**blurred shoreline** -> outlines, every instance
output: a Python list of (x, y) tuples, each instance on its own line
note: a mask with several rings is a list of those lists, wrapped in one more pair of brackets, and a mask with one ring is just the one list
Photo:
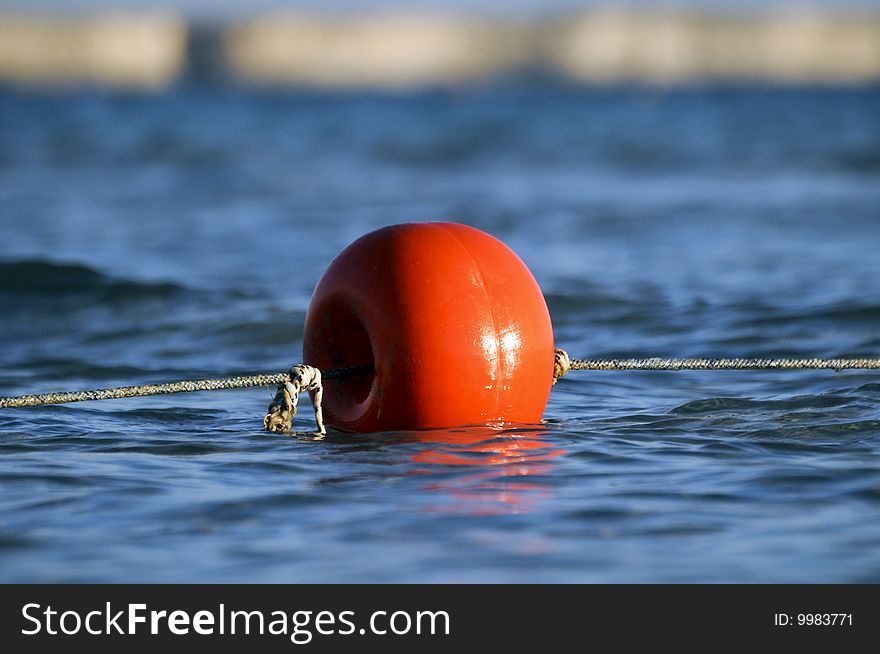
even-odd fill
[(457, 14), (377, 13), (351, 15), (293, 12), (274, 12), (217, 24), (189, 23), (181, 16), (166, 12), (106, 13), (61, 16), (0, 12), (0, 83), (39, 87), (82, 84), (151, 90), (162, 89), (185, 80), (280, 86), (332, 88), (403, 88), (470, 83), (499, 78), (538, 77), (592, 84), (634, 81), (665, 86), (703, 80), (830, 84), (871, 82), (880, 79), (880, 14), (844, 15), (796, 12), (739, 16), (721, 14), (669, 13), (597, 10), (541, 20), (489, 18)]

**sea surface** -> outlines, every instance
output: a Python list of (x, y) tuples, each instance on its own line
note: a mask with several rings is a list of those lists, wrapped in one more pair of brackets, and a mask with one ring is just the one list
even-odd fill
[[(633, 87), (584, 88), (500, 84), (457, 89), (398, 93), (276, 91), (186, 85), (153, 96), (92, 90), (0, 90), (0, 396), (281, 370), (301, 359), (302, 322), (316, 281), (333, 257), (355, 238), (382, 225), (423, 220), (452, 220), (480, 227), (506, 242), (529, 265), (547, 297), (558, 344), (575, 357), (686, 356), (880, 356), (880, 87), (689, 86), (674, 90)], [(575, 372), (555, 386), (542, 424), (313, 438), (309, 405), (301, 406), (294, 436), (260, 431), (272, 388), (0, 410), (0, 582), (880, 582), (880, 375), (872, 371), (735, 372)]]

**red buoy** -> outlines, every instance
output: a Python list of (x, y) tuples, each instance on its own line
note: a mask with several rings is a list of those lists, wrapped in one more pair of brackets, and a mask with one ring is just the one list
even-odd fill
[(330, 265), (316, 287), (305, 321), (303, 362), (324, 369), (372, 364), (375, 372), (371, 375), (325, 380), (324, 417), (328, 424), (343, 430), (361, 432), (448, 427), (499, 422), (536, 423), (542, 416), (552, 385), (554, 346), (550, 317), (542, 292), (525, 264), (503, 243), (478, 229), (454, 223), (415, 223), (387, 227), (367, 234), (348, 246)]

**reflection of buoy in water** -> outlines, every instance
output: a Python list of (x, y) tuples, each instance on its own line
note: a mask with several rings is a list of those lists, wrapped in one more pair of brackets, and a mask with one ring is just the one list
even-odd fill
[(391, 226), (369, 233), (348, 246), (330, 265), (317, 286), (306, 317), (304, 336), (304, 362), (322, 369), (372, 364), (375, 374), (325, 380), (324, 416), (327, 423), (341, 429), (361, 432), (446, 427), (494, 422), (537, 422), (543, 413), (552, 385), (554, 350), (551, 322), (544, 298), (530, 271), (506, 245), (478, 229), (454, 223), (420, 223)]
[[(411, 455), (411, 460), (418, 464), (413, 473), (427, 475), (424, 490), (446, 496), (430, 507), (431, 511), (462, 513), (477, 515), (494, 515), (525, 512), (536, 505), (553, 497), (553, 487), (533, 477), (548, 477), (554, 470), (553, 460), (565, 454), (553, 441), (543, 439), (547, 429), (543, 424), (528, 428), (502, 429), (486, 427), (472, 427), (424, 432), (413, 436), (426, 446)], [(452, 465), (469, 469), (456, 475), (436, 474), (438, 465), (442, 470)]]
[(414, 462), (425, 464), (473, 466), (477, 467), (498, 466), (511, 468), (514, 475), (524, 477), (547, 469), (537, 463), (549, 461), (565, 453), (551, 442), (544, 440), (544, 425), (538, 425), (534, 429), (500, 430), (484, 427), (471, 427), (465, 430), (438, 430), (431, 432), (430, 437), (423, 442), (431, 444), (429, 448), (420, 450), (411, 457)]

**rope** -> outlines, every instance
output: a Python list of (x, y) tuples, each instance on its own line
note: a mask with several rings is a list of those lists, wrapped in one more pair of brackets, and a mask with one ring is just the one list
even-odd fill
[(839, 371), (846, 369), (880, 369), (880, 358), (693, 358), (685, 358), (599, 359), (571, 359), (564, 350), (556, 349), (554, 360), (554, 383), (571, 370), (593, 370), (666, 371), (699, 370), (779, 370), (828, 369)]
[[(838, 371), (846, 369), (880, 369), (880, 358), (709, 358), (571, 359), (564, 350), (556, 349), (554, 355), (553, 383), (572, 370), (680, 371), (685, 370), (777, 370), (828, 369)], [(0, 397), (0, 408), (21, 407), (169, 394), (188, 392), (248, 388), (281, 385), (292, 380), (290, 372), (270, 373), (215, 379), (190, 380), (165, 383), (70, 392), (64, 392), (6, 397)], [(325, 380), (373, 373), (373, 366), (353, 366), (329, 370), (322, 373)]]
[[(51, 404), (63, 404), (82, 401), (102, 400), (201, 391), (250, 388), (277, 385), (290, 380), (290, 372), (269, 373), (217, 379), (190, 380), (148, 385), (131, 386), (71, 392), (50, 393), (9, 397), (0, 397), (0, 408), (35, 406)], [(346, 368), (333, 369), (322, 373), (325, 380), (372, 373), (372, 366), (354, 366)]]

